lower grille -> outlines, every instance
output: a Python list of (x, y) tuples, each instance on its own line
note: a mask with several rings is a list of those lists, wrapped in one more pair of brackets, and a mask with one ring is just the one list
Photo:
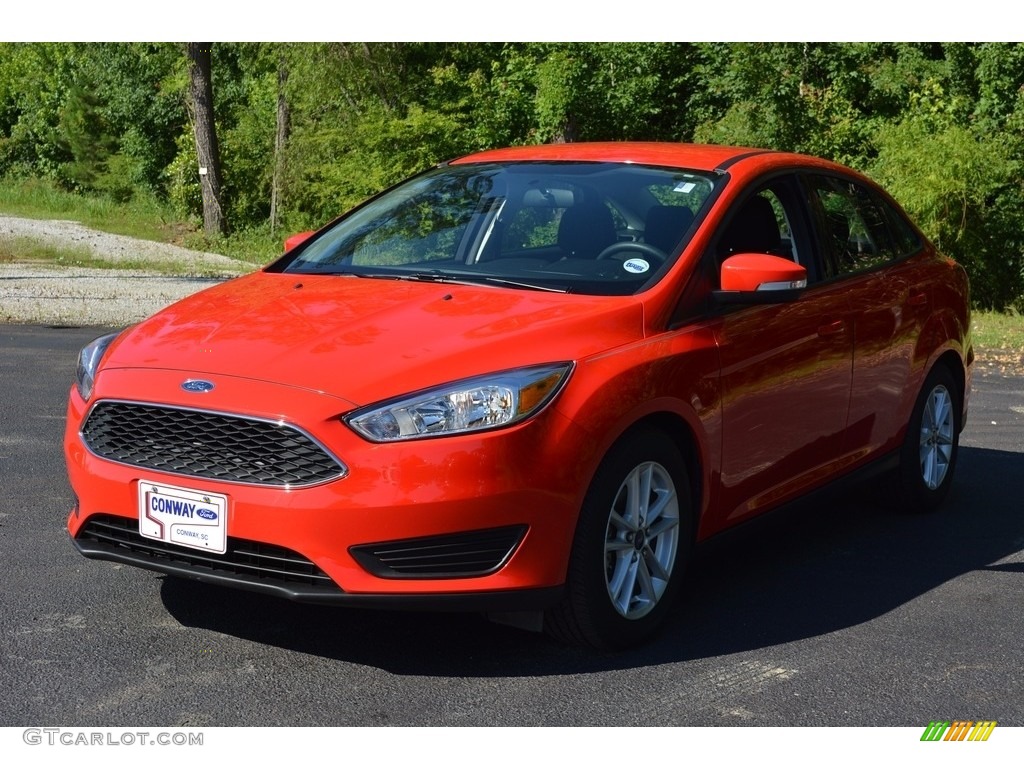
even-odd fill
[(146, 538), (139, 534), (137, 520), (110, 515), (96, 515), (88, 520), (76, 538), (80, 544), (98, 545), (109, 554), (130, 555), (138, 565), (148, 565), (155, 570), (179, 571), (183, 569), (198, 576), (206, 575), (223, 576), (235, 581), (253, 585), (292, 587), (308, 587), (333, 593), (342, 592), (327, 575), (311, 561), (301, 555), (283, 547), (228, 537), (226, 554), (218, 555)]
[(437, 536), (384, 542), (350, 547), (350, 553), (359, 564), (373, 575), (384, 578), (457, 578), (481, 576), (492, 573), (505, 564), (522, 540), (528, 528), (522, 525)]

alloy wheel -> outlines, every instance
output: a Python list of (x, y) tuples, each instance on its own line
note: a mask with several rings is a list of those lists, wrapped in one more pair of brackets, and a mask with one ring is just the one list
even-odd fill
[(953, 451), (955, 425), (952, 399), (947, 389), (940, 384), (931, 391), (922, 414), (919, 449), (921, 476), (926, 486), (931, 490), (937, 489), (942, 483), (948, 471)]
[(655, 607), (667, 588), (679, 549), (680, 519), (678, 495), (670, 473), (658, 462), (645, 462), (636, 466), (622, 482), (611, 508), (605, 536), (605, 579), (609, 597), (618, 614), (628, 619), (640, 619)]

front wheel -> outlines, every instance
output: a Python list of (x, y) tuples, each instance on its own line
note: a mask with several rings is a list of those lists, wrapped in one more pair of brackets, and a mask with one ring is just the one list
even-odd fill
[(938, 506), (945, 497), (951, 484), (957, 459), (961, 414), (959, 391), (949, 370), (940, 364), (930, 373), (915, 405), (901, 453), (900, 468), (900, 502), (902, 507), (910, 511), (929, 511)]
[(608, 650), (631, 646), (649, 637), (661, 625), (675, 597), (692, 543), (692, 511), (686, 464), (676, 446), (665, 434), (647, 429), (632, 433), (615, 445), (603, 461), (583, 503), (570, 561), (565, 598), (545, 615), (545, 629), (559, 640)]

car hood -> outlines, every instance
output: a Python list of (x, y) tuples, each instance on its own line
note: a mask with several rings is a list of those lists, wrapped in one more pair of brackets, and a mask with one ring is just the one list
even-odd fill
[(200, 292), (173, 305), (122, 334), (107, 354), (102, 368), (141, 368), (185, 371), (193, 375), (227, 375), (280, 383), (328, 393), (360, 405), (465, 377), (540, 363), (575, 360), (642, 337), (642, 305), (633, 297), (579, 296), (526, 290), (358, 278), (350, 276), (303, 275), (259, 272)]

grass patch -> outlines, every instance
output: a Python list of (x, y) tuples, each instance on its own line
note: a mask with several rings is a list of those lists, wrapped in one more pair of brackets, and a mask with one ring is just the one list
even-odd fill
[(972, 314), (972, 332), (975, 343), (980, 347), (987, 349), (998, 349), (1024, 351), (1024, 316), (1014, 312), (1001, 313), (1001, 312), (975, 310)]
[(1003, 373), (1020, 374), (1024, 373), (1024, 316), (1012, 311), (1006, 313), (975, 310), (972, 314), (972, 334), (979, 361), (985, 368), (997, 370)]
[(212, 239), (206, 238), (202, 232), (191, 233), (184, 238), (181, 244), (189, 249), (216, 253), (230, 257), (246, 263), (262, 266), (282, 255), (284, 234), (270, 235), (268, 226), (259, 228), (234, 232), (227, 237)]
[(25, 237), (0, 237), (0, 263), (43, 263), (57, 266), (100, 267), (112, 265), (112, 262), (96, 258), (87, 247), (72, 247), (64, 248), (55, 246), (41, 240)]
[[(118, 203), (105, 196), (78, 194), (64, 191), (45, 181), (0, 179), (0, 212), (13, 216), (45, 220), (60, 219), (77, 221), (88, 227), (102, 231), (141, 239), (174, 244), (190, 249), (225, 255), (251, 264), (264, 265), (283, 253), (283, 239), (288, 233), (282, 232), (271, 234), (267, 225), (233, 233), (227, 237), (207, 238), (195, 223), (179, 220), (168, 206), (151, 197), (137, 196), (127, 203)], [(103, 263), (95, 263), (96, 267), (109, 267)]]
[(213, 269), (191, 269), (186, 265), (175, 261), (140, 259), (113, 260), (96, 257), (87, 247), (61, 247), (39, 239), (27, 237), (0, 237), (0, 263), (42, 265), (56, 267), (76, 267), (97, 269), (135, 270), (171, 276), (220, 276), (220, 271)]
[(185, 223), (176, 220), (167, 208), (151, 197), (138, 196), (128, 203), (118, 203), (109, 198), (95, 195), (81, 195), (61, 190), (49, 183), (37, 180), (5, 180), (0, 180), (0, 211), (15, 216), (40, 219), (64, 219), (78, 221), (89, 227), (116, 234), (160, 242), (179, 242), (191, 228)]

